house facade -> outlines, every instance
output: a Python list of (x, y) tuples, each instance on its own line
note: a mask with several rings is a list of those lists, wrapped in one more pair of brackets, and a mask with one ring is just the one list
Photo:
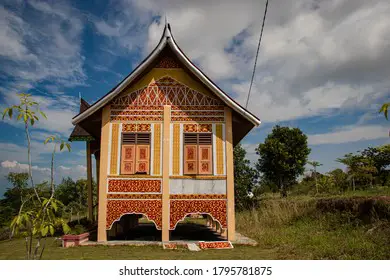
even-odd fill
[[(88, 181), (92, 180), (91, 155), (95, 154), (98, 177), (98, 241), (106, 241), (108, 233), (116, 222), (128, 214), (143, 214), (162, 232), (162, 241), (169, 241), (170, 232), (189, 214), (208, 214), (227, 233), (228, 240), (235, 240), (233, 148), (253, 127), (260, 125), (259, 119), (238, 104), (220, 89), (189, 60), (177, 45), (167, 24), (158, 45), (146, 59), (128, 76), (119, 84), (94, 104), (90, 105), (82, 100), (79, 114), (73, 118), (74, 130), (69, 140), (87, 141), (87, 163)], [(89, 182), (89, 214), (92, 219), (92, 182)]]

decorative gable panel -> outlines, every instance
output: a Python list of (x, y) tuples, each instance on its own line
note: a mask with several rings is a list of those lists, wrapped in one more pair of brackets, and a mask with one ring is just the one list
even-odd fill
[(224, 122), (224, 107), (222, 101), (216, 98), (211, 97), (193, 89), (181, 83), (169, 76), (165, 76), (160, 79), (151, 83), (146, 87), (140, 89), (127, 94), (122, 95), (112, 101), (111, 106), (111, 119), (114, 121), (162, 121), (162, 111), (164, 105), (172, 105), (172, 121), (195, 121), (200, 122), (204, 121), (217, 122)]

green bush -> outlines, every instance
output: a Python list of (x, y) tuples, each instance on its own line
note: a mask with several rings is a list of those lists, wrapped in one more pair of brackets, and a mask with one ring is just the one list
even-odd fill
[(0, 241), (2, 240), (6, 240), (10, 238), (10, 228), (8, 227), (2, 227), (4, 228), (0, 228)]
[(71, 234), (75, 234), (76, 235), (81, 234), (87, 232), (88, 232), (87, 227), (86, 229), (83, 225), (79, 224), (81, 225), (75, 225), (74, 228), (71, 228)]

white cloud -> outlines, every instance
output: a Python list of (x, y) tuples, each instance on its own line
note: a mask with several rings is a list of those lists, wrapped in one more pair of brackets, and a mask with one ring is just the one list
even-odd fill
[[(44, 112), (47, 117), (47, 119), (38, 114), (39, 118), (39, 121), (35, 123), (33, 128), (45, 131), (42, 135), (48, 136), (54, 134), (58, 134), (66, 140), (74, 126), (71, 123), (72, 118), (77, 114), (79, 107), (78, 98), (62, 94), (60, 95), (49, 95), (43, 96), (34, 94), (33, 99), (40, 104), (39, 105), (40, 110)], [(0, 105), (0, 110), (2, 110), (6, 107), (21, 103), (15, 93), (9, 92), (4, 95), (4, 104)], [(16, 119), (17, 115), (14, 111), (13, 119), (9, 120), (7, 116), (3, 121), (14, 126), (22, 128), (23, 126), (22, 122), (17, 122)], [(42, 136), (40, 140), (44, 140)]]
[(85, 177), (86, 175), (87, 170), (86, 166), (82, 165), (77, 165), (75, 166), (70, 167), (68, 166), (59, 166), (58, 169), (62, 171), (61, 174), (64, 175), (70, 175), (75, 173), (80, 174), (81, 177)]
[(2, 27), (0, 33), (0, 62), (2, 66), (0, 73), (9, 78), (2, 86), (1, 91), (5, 93), (27, 91), (41, 81), (45, 81), (57, 86), (68, 87), (85, 84), (86, 76), (83, 68), (84, 58), (81, 54), (81, 37), (83, 29), (83, 24), (78, 12), (65, 2), (57, 1), (50, 4), (44, 2), (30, 1), (13, 9), (0, 5), (0, 23)]
[(365, 125), (360, 126), (348, 126), (340, 127), (335, 131), (319, 134), (308, 135), (308, 142), (310, 145), (331, 144), (336, 144), (353, 142), (365, 140), (369, 140), (387, 138), (389, 137), (389, 128), (384, 126), (376, 125)]
[(119, 23), (119, 26), (112, 26), (102, 20), (100, 20), (95, 22), (95, 26), (98, 32), (102, 34), (103, 35), (110, 37), (119, 37), (120, 35), (120, 29), (121, 27)]
[[(389, 17), (390, 5), (389, 1), (379, 0), (369, 2), (357, 0), (341, 1), (335, 0), (318, 2), (309, 0), (291, 1), (274, 0), (270, 5), (260, 50), (256, 75), (249, 108), (265, 122), (272, 122), (328, 114), (344, 109), (353, 110), (364, 108), (386, 95), (390, 86), (388, 65), (390, 61), (390, 21)], [(264, 9), (264, 4), (257, 1), (224, 1), (223, 5), (217, 1), (210, 2), (196, 1), (192, 2), (143, 0), (130, 2), (139, 9), (137, 16), (143, 17), (147, 14), (162, 17), (167, 14), (174, 36), (184, 52), (204, 70), (206, 74), (216, 81), (228, 92), (234, 95), (241, 104), (245, 104), (262, 18), (258, 13)], [(145, 55), (156, 45), (161, 35), (164, 23), (164, 19), (151, 23), (148, 29), (148, 40)]]
[[(86, 178), (86, 166), (78, 164), (80, 165), (68, 166), (61, 165), (54, 169), (54, 180), (57, 185), (64, 177), (70, 177), (74, 180), (81, 178)], [(28, 172), (28, 164), (23, 163), (13, 160), (5, 160), (0, 163), (0, 176), (4, 177), (10, 172)], [(39, 183), (45, 181), (50, 181), (51, 168), (47, 167), (40, 167), (34, 164), (32, 167), (34, 182)]]
[(72, 169), (70, 167), (62, 166), (62, 165), (58, 167), (60, 170), (65, 171), (69, 171)]
[[(29, 165), (27, 164), (23, 164), (16, 161), (11, 161), (7, 160), (2, 162), (1, 163), (1, 167), (13, 172), (27, 172), (29, 169)], [(32, 170), (44, 173), (48, 173), (50, 172), (50, 168), (42, 168), (35, 165), (33, 165), (32, 168)]]

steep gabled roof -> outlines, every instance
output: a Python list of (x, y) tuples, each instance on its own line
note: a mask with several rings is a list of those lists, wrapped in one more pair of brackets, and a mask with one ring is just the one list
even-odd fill
[(131, 73), (108, 93), (85, 110), (73, 118), (72, 123), (75, 125), (79, 123), (109, 103), (113, 98), (119, 94), (133, 81), (154, 61), (166, 46), (169, 46), (180, 61), (182, 63), (209, 89), (221, 99), (227, 106), (231, 108), (255, 126), (257, 126), (261, 123), (258, 118), (236, 102), (211, 81), (204, 73), (191, 62), (178, 46), (173, 38), (169, 24), (166, 24), (161, 38), (157, 46), (145, 60)]
[[(89, 134), (86, 130), (79, 125), (76, 125), (70, 135), (68, 140), (71, 141), (89, 141), (94, 140), (94, 137)], [(82, 97), (80, 100), (79, 114), (82, 113), (87, 110), (90, 106), (90, 104), (83, 99)]]

